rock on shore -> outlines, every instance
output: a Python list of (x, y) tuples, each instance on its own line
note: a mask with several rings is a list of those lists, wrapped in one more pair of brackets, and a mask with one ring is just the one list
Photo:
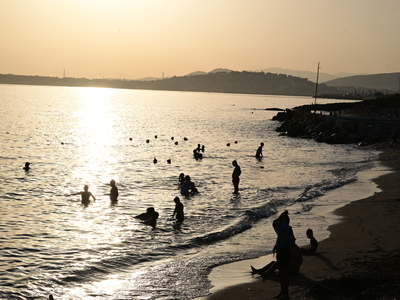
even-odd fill
[(317, 114), (302, 110), (287, 110), (284, 112), (280, 112), (272, 119), (281, 122), (281, 125), (275, 130), (286, 136), (313, 139), (318, 142), (323, 142), (331, 144), (335, 144), (356, 143), (361, 146), (375, 143), (390, 138), (395, 129), (399, 126), (399, 121), (391, 119), (368, 118), (347, 116)]

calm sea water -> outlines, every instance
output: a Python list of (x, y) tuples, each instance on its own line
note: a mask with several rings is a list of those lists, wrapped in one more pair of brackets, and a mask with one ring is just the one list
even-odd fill
[[(275, 129), (278, 124), (270, 119), (277, 113), (266, 108), (288, 108), (313, 102), (313, 98), (277, 96), (123, 90), (114, 89), (0, 85), (0, 201), (0, 299), (46, 299), (50, 293), (57, 299), (189, 299), (207, 295), (211, 286), (207, 276), (213, 266), (241, 259), (256, 257), (269, 253), (273, 246), (275, 237), (270, 224), (277, 213), (288, 209), (292, 218), (292, 223), (299, 245), (306, 245), (305, 229), (312, 226), (318, 238), (325, 238), (328, 216), (314, 213), (319, 208), (349, 201), (332, 196), (335, 192), (357, 183), (357, 172), (373, 167), (377, 153), (358, 149), (350, 145), (327, 145), (308, 140), (279, 137)], [(178, 176), (181, 172), (190, 175), (200, 193), (187, 199), (179, 194)], [(155, 229), (138, 222), (133, 216), (145, 211), (151, 205), (161, 214)], [(176, 196), (180, 196), (185, 207), (185, 222), (178, 226), (171, 217)], [(231, 180), (232, 160), (237, 160), (242, 169), (239, 195), (234, 195)], [(97, 200), (85, 208), (81, 205), (79, 196), (70, 195), (83, 190), (86, 183)], [(120, 195), (118, 203), (112, 206), (107, 195), (111, 178), (116, 181)], [(205, 146), (204, 158), (196, 161), (191, 153), (198, 143)], [(253, 156), (261, 141), (265, 143), (262, 161)], [(26, 161), (32, 164), (28, 173), (22, 169)]]

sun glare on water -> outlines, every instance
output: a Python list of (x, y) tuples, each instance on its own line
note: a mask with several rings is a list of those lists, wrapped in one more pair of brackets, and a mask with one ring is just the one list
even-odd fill
[[(111, 152), (112, 148), (117, 142), (115, 139), (115, 119), (113, 111), (113, 99), (117, 90), (104, 88), (81, 88), (81, 92), (79, 102), (79, 109), (76, 113), (77, 121), (74, 134), (77, 139), (77, 146), (81, 149), (77, 153), (76, 160), (80, 162), (80, 171), (86, 182), (109, 181), (111, 176), (110, 171), (107, 166), (112, 163), (114, 158)], [(99, 172), (101, 169), (101, 175)]]

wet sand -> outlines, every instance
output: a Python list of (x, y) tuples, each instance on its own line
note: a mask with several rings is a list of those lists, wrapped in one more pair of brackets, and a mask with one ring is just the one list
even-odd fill
[[(310, 299), (400, 299), (400, 188), (400, 149), (386, 149), (380, 156), (382, 163), (391, 168), (393, 172), (373, 180), (381, 191), (368, 198), (356, 201), (338, 209), (334, 212), (342, 218), (342, 222), (328, 227), (331, 234), (329, 238), (320, 242), (317, 256), (304, 256), (304, 261), (299, 274), (290, 277), (290, 296), (291, 300)], [(264, 281), (258, 277), (252, 277), (249, 271), (247, 283), (237, 284), (233, 279), (230, 286), (215, 292), (204, 299), (210, 300), (231, 299), (245, 299), (249, 300), (272, 299), (280, 292), (279, 275), (277, 274)], [(243, 276), (243, 270), (240, 275), (230, 274), (228, 268), (224, 274), (226, 285), (230, 276)], [(242, 271), (245, 263), (250, 272), (250, 261), (243, 261), (241, 266), (237, 265)], [(254, 264), (259, 266), (268, 263), (265, 259)]]

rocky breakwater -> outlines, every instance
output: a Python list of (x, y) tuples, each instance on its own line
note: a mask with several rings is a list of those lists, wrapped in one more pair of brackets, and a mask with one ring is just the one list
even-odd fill
[(272, 119), (281, 122), (276, 131), (280, 132), (284, 136), (312, 139), (318, 142), (323, 142), (331, 144), (337, 144), (354, 143), (361, 146), (368, 145), (386, 140), (390, 138), (395, 130), (400, 128), (400, 119), (359, 117), (348, 115), (343, 117), (341, 111), (322, 113), (313, 113), (309, 110), (296, 109), (278, 113)]

